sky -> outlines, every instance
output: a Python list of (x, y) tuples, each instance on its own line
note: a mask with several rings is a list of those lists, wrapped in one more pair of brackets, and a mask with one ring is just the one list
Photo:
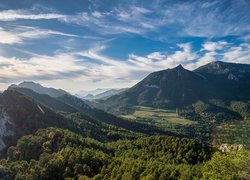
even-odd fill
[(11, 84), (23, 81), (34, 81), (49, 87), (61, 88), (73, 93), (83, 90), (90, 90), (98, 88), (116, 88), (131, 87), (152, 72), (174, 67), (181, 64), (187, 69), (192, 70), (213, 61), (220, 60), (220, 61), (250, 64), (250, 0), (138, 0), (21, 0), (0, 0), (0, 89), (5, 89)]

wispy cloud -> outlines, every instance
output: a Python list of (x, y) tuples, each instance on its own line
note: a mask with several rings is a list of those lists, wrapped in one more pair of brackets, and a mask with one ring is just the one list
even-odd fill
[(249, 32), (250, 28), (249, 19), (250, 14), (249, 11), (249, 4), (246, 0), (236, 1), (217, 1), (215, 0), (210, 2), (198, 1), (194, 1), (191, 3), (176, 3), (172, 6), (166, 10), (165, 17), (171, 19), (173, 23), (180, 25), (179, 35), (182, 35), (198, 37), (209, 37), (209, 38), (221, 36), (236, 35), (240, 35)]
[(231, 0), (227, 1), (222, 1), (214, 0), (212, 1), (197, 1), (187, 2), (179, 1), (173, 2), (168, 1), (155, 1), (142, 3), (113, 3), (108, 10), (93, 9), (86, 11), (78, 12), (75, 14), (70, 14), (57, 13), (50, 11), (46, 13), (37, 11), (20, 9), (18, 10), (8, 10), (0, 11), (0, 21), (14, 21), (22, 19), (25, 20), (57, 20), (63, 23), (75, 24), (89, 29), (94, 32), (101, 34), (109, 35), (129, 33), (138, 34), (145, 37), (162, 39), (162, 37), (183, 36), (206, 37), (218, 37), (232, 35), (241, 35), (250, 31), (250, 22), (249, 18), (250, 14), (250, 10), (249, 3), (245, 0), (235, 1)]
[(53, 13), (41, 14), (35, 14), (27, 10), (3, 10), (5, 11), (0, 11), (0, 21), (15, 21), (21, 19), (29, 20), (33, 20), (52, 19), (58, 19), (65, 18), (65, 15)]
[(42, 29), (35, 27), (19, 26), (14, 29), (10, 30), (5, 30), (4, 28), (0, 27), (0, 36), (1, 36), (0, 40), (0, 44), (16, 44), (25, 42), (25, 40), (32, 39), (39, 39), (48, 37), (52, 35), (63, 36), (76, 38), (87, 39), (97, 40), (101, 40), (104, 38), (92, 36), (83, 36), (67, 33), (63, 33), (63, 32), (46, 29)]
[(77, 15), (71, 15), (67, 16), (64, 18), (60, 19), (60, 21), (65, 23), (76, 24), (80, 26), (86, 27), (97, 33), (106, 35), (113, 34), (121, 34), (126, 33), (139, 34), (143, 34), (143, 29), (132, 26), (129, 24), (122, 23), (113, 17), (116, 15), (112, 13), (104, 13), (96, 12), (96, 11), (92, 13), (85, 12), (76, 14)]
[(79, 62), (73, 55), (67, 54), (62, 53), (60, 54), (56, 54), (53, 56), (34, 56), (30, 58), (26, 59), (20, 59), (16, 57), (8, 57), (0, 56), (0, 83), (9, 83), (18, 81), (24, 79), (31, 79), (35, 80), (40, 79), (46, 80), (51, 79), (60, 79), (70, 77), (79, 76), (80, 72), (84, 70), (84, 67), (79, 67)]
[(108, 34), (129, 33), (140, 34), (140, 35), (149, 37), (154, 36), (148, 32), (152, 32), (156, 33), (156, 36), (166, 36), (164, 37), (179, 36), (212, 37), (235, 35), (240, 35), (249, 32), (250, 28), (249, 11), (249, 4), (245, 0), (235, 2), (233, 1), (228, 2), (224, 1), (213, 1), (209, 2), (199, 1), (195, 1), (186, 3), (181, 1), (177, 1), (174, 3), (168, 3), (165, 1), (157, 1), (150, 3), (146, 3), (145, 7), (137, 5), (124, 4), (123, 6), (116, 6), (111, 10), (107, 12), (99, 12), (99, 11), (79, 13), (75, 15), (67, 16), (61, 19), (62, 22), (73, 23), (90, 28), (91, 29), (100, 33)]

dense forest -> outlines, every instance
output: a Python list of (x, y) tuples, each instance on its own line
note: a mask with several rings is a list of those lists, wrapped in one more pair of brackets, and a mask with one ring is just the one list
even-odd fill
[(27, 135), (18, 140), (17, 145), (9, 148), (7, 154), (7, 158), (0, 161), (1, 166), (0, 173), (2, 179), (136, 179), (153, 179), (243, 179), (249, 179), (250, 165), (250, 151), (243, 150), (241, 151), (232, 151), (227, 153), (223, 153), (219, 151), (214, 151), (210, 146), (191, 139), (166, 136), (152, 136), (139, 138), (135, 140), (124, 140), (108, 143), (102, 143), (96, 140), (78, 135), (70, 131), (56, 128), (39, 129), (34, 135)]

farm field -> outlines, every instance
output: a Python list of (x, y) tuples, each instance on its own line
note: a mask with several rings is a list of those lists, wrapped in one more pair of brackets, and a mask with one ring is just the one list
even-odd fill
[(121, 116), (124, 118), (132, 120), (143, 119), (146, 121), (150, 122), (154, 121), (156, 125), (157, 124), (178, 124), (187, 125), (196, 124), (196, 122), (180, 117), (176, 112), (172, 110), (168, 110), (155, 108), (143, 106), (135, 106), (135, 110), (133, 114), (125, 115)]
[(134, 108), (134, 112), (131, 114), (126, 115), (122, 115), (121, 117), (128, 120), (131, 120), (146, 124), (153, 125), (168, 131), (174, 132), (180, 134), (187, 135), (188, 131), (189, 131), (188, 128), (197, 124), (197, 122), (186, 119), (179, 116), (178, 115), (175, 111), (171, 110), (161, 109), (143, 106), (135, 106)]

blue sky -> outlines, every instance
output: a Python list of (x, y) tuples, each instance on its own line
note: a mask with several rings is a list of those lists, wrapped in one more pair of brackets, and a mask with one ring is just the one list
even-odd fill
[(130, 87), (139, 81), (151, 72), (174, 67), (181, 63), (186, 68), (192, 70), (207, 63), (218, 60), (239, 63), (250, 63), (250, 0), (244, 0), (178, 0), (146, 0), (142, 1), (136, 0), (62, 0), (58, 1), (44, 0), (0, 0), (0, 90), (11, 84), (26, 80), (35, 81), (47, 86), (65, 89), (73, 93), (82, 90), (89, 90), (97, 88), (111, 88)]

